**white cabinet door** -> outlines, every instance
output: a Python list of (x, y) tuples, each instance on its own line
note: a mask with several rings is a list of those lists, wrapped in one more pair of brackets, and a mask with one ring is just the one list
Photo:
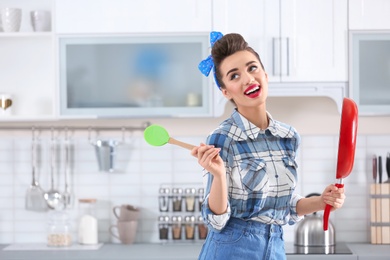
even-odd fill
[(353, 30), (378, 29), (376, 30), (386, 29), (390, 29), (390, 0), (349, 0), (349, 29)]
[(213, 29), (222, 32), (223, 34), (232, 33), (237, 33), (241, 34), (253, 49), (258, 52), (267, 73), (272, 75), (273, 67), (273, 48), (272, 44), (274, 40), (279, 38), (280, 19), (279, 6), (279, 1), (251, 0), (236, 1), (234, 0), (214, 0), (213, 23)]
[(280, 62), (281, 74), (281, 81), (319, 81), (323, 82), (340, 81), (347, 81), (347, 38), (348, 34), (347, 29), (347, 0), (299, 0), (293, 1), (287, 0), (283, 0), (281, 7), (281, 19), (280, 52), (282, 57)]
[(56, 29), (57, 33), (143, 33), (166, 32), (174, 32), (211, 31), (211, 1), (207, 0), (135, 0), (56, 0)]
[(242, 1), (226, 0), (217, 0), (218, 10), (214, 11), (214, 29), (220, 30), (224, 33), (231, 32), (237, 32), (243, 35), (254, 49), (258, 51), (269, 77), (270, 82), (308, 82), (319, 81), (324, 82), (347, 81), (347, 0), (282, 0), (278, 1), (272, 0), (246, 0)]

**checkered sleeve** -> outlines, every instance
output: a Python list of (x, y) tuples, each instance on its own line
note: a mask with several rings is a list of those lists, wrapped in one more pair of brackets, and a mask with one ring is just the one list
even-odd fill
[(290, 218), (288, 222), (289, 225), (292, 225), (300, 221), (305, 217), (303, 216), (298, 216), (296, 208), (298, 201), (304, 197), (302, 196), (297, 194), (293, 194), (291, 199), (290, 202)]
[(202, 213), (208, 227), (218, 232), (222, 230), (223, 229), (230, 218), (230, 215), (231, 211), (229, 201), (228, 203), (226, 213), (219, 215), (214, 214), (210, 209), (208, 205), (208, 196), (206, 196), (203, 208), (204, 209)]
[[(205, 221), (209, 228), (217, 232), (221, 231), (223, 229), (230, 218), (231, 214), (231, 209), (229, 200), (226, 206), (227, 208), (225, 214), (217, 215), (212, 212), (209, 207), (208, 200), (209, 195), (213, 178), (212, 174), (204, 170), (203, 177), (204, 175), (205, 191), (205, 198), (203, 204), (202, 211), (202, 215)], [(228, 145), (229, 141), (227, 138), (226, 134), (221, 134), (220, 131), (222, 130), (217, 130), (217, 131), (208, 136), (206, 143), (222, 148), (221, 152), (220, 154), (222, 158), (226, 158), (228, 153)], [(226, 161), (224, 159), (225, 163), (226, 165)]]

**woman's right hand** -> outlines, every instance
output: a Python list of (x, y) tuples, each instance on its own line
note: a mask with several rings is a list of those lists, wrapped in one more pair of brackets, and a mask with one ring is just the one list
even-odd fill
[(198, 158), (198, 163), (206, 170), (216, 177), (225, 175), (225, 168), (224, 163), (222, 159), (219, 155), (221, 148), (217, 148), (212, 145), (207, 145), (201, 142), (200, 146), (198, 146), (194, 147), (191, 151), (191, 155), (197, 158)]

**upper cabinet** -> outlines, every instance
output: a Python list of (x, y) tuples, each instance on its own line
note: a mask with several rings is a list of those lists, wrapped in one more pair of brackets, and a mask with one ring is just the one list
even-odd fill
[(269, 77), (269, 82), (347, 82), (347, 41), (348, 37), (347, 24), (347, 0), (293, 0), (248, 0), (244, 2), (229, 0), (218, 0), (219, 4), (214, 3), (215, 11), (214, 29), (224, 33), (237, 32), (243, 35), (254, 49), (258, 51)]
[(269, 96), (328, 96), (335, 100), (340, 111), (346, 91), (346, 83), (348, 79), (348, 53), (347, 0), (249, 0), (243, 1), (225, 0), (216, 0), (214, 4), (214, 12), (213, 29), (224, 33), (235, 32), (242, 34), (253, 48), (258, 51), (267, 72), (270, 84)]
[(390, 11), (390, 1), (386, 0), (349, 0), (349, 30), (377, 30), (390, 29), (390, 21), (389, 17)]
[[(52, 0), (46, 0), (34, 1), (28, 0), (9, 0), (7, 1), (0, 1), (0, 8), (12, 8), (20, 9), (20, 28), (14, 31), (10, 31), (11, 27), (7, 29), (5, 24), (0, 24), (0, 90), (2, 98), (2, 107), (0, 113), (0, 121), (21, 121), (46, 120), (54, 118), (55, 96), (55, 76), (53, 48), (53, 36), (51, 28), (39, 25), (34, 29), (32, 25), (31, 18), (32, 12), (38, 15), (37, 19), (41, 19), (44, 12), (49, 25), (51, 24)], [(8, 104), (5, 109), (4, 102)]]
[(206, 0), (115, 0), (56, 0), (56, 15), (57, 23), (56, 33), (68, 33), (148, 33), (171, 32), (208, 32), (211, 28), (211, 1)]
[[(203, 77), (197, 68), (197, 64), (208, 55), (209, 45), (208, 35), (212, 27), (211, 1), (205, 0), (147, 0), (143, 1), (127, 0), (18, 0), (12, 1), (0, 1), (0, 7), (14, 7), (22, 9), (22, 24), (19, 32), (4, 32), (0, 25), (0, 67), (4, 73), (0, 78), (0, 88), (4, 104), (11, 105), (7, 112), (0, 114), (0, 121), (52, 120), (82, 118), (117, 117), (204, 116), (221, 115), (223, 107), (214, 101), (219, 94), (213, 87), (211, 78)], [(30, 13), (35, 10), (45, 10), (51, 13), (51, 30), (43, 32), (33, 31), (30, 19)]]
[(56, 21), (55, 33), (58, 50), (59, 93), (58, 112), (61, 118), (88, 117), (192, 117), (196, 116), (203, 117), (219, 115), (224, 111), (213, 102), (215, 94), (211, 79), (203, 76), (197, 68), (199, 62), (208, 55), (209, 45), (209, 33), (212, 27), (211, 2), (207, 0), (146, 0), (142, 1), (130, 0), (57, 0), (55, 5)]
[(349, 94), (358, 104), (360, 115), (390, 115), (390, 72), (389, 68), (390, 62), (390, 21), (389, 17), (390, 9), (390, 1), (386, 0), (349, 0), (349, 27), (350, 31), (349, 44)]
[[(258, 51), (268, 74), (270, 85), (269, 96), (327, 96), (333, 98), (341, 111), (342, 98), (348, 94), (347, 83), (355, 83), (356, 79), (348, 79), (348, 63), (360, 64), (348, 57), (349, 30), (381, 30), (390, 29), (390, 0), (382, 0), (166, 0), (0, 0), (0, 8), (9, 7), (22, 9), (20, 30), (15, 32), (4, 32), (4, 24), (0, 24), (0, 96), (2, 106), (7, 106), (7, 111), (1, 110), (0, 121), (21, 121), (54, 120), (65, 118), (134, 117), (176, 116), (187, 117), (219, 116), (223, 113), (225, 99), (214, 85), (212, 77), (205, 78), (197, 69), (197, 64), (210, 53), (208, 34), (212, 29), (224, 33), (237, 32), (243, 35), (254, 49)], [(33, 30), (30, 13), (34, 11), (48, 11), (51, 15), (51, 29), (43, 31)], [(371, 91), (364, 90), (364, 84), (348, 86), (361, 96)], [(378, 90), (388, 88), (379, 86)], [(378, 54), (382, 58), (387, 56)]]
[(183, 33), (177, 34), (167, 33), (115, 35), (109, 34), (94, 35), (64, 35), (59, 37), (59, 71), (60, 115), (70, 117), (86, 116), (109, 117), (131, 117), (160, 116), (169, 117), (188, 116), (211, 116), (216, 114), (213, 108), (214, 102), (211, 79), (203, 76), (198, 69), (198, 63), (208, 55), (209, 44), (209, 33)]

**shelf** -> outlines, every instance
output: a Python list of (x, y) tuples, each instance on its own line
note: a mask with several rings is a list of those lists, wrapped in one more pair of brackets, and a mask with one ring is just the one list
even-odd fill
[(0, 38), (24, 38), (45, 37), (50, 37), (53, 35), (52, 32), (9, 32), (11, 33), (0, 32)]
[(0, 116), (0, 125), (1, 123), (14, 122), (21, 122), (26, 121), (24, 122), (41, 121), (57, 121), (59, 120), (57, 117), (49, 115), (33, 116), (27, 116), (9, 115), (5, 116), (4, 114), (4, 116)]

